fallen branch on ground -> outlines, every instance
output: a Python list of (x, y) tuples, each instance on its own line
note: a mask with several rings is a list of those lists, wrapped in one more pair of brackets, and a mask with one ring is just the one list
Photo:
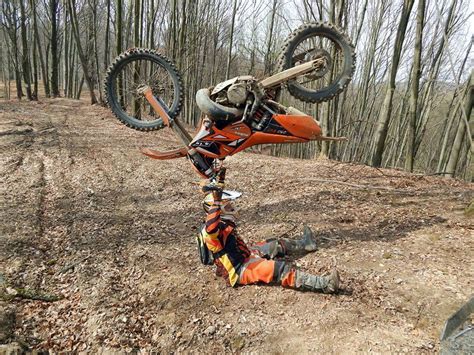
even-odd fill
[(42, 301), (47, 302), (54, 302), (62, 299), (63, 297), (61, 294), (60, 296), (56, 295), (43, 293), (36, 291), (20, 288), (14, 288), (8, 287), (5, 293), (0, 292), (0, 299), (5, 301), (9, 301), (15, 298), (19, 298), (26, 299)]
[(59, 270), (58, 274), (62, 274), (74, 268), (81, 263), (87, 260), (90, 256), (91, 255), (89, 255), (85, 257), (67, 266), (66, 266), (60, 270)]
[(357, 184), (345, 182), (344, 181), (325, 179), (302, 179), (305, 181), (314, 181), (324, 183), (340, 184), (362, 189), (368, 189), (383, 190), (404, 194), (411, 194), (414, 192), (405, 190), (391, 188), (382, 186), (364, 185)]

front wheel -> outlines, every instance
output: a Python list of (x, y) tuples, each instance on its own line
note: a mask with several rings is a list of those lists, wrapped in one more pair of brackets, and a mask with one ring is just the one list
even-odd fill
[(314, 23), (304, 24), (293, 32), (284, 43), (279, 59), (279, 70), (282, 71), (315, 59), (320, 59), (321, 64), (316, 69), (309, 73), (287, 82), (286, 86), (292, 96), (303, 101), (315, 103), (329, 100), (343, 91), (347, 86), (352, 78), (355, 67), (355, 57), (354, 48), (349, 39), (342, 30), (331, 23)]
[(145, 85), (150, 87), (154, 95), (172, 118), (178, 115), (182, 106), (184, 92), (180, 75), (173, 63), (164, 56), (152, 50), (137, 48), (133, 48), (119, 55), (110, 66), (106, 75), (104, 89), (107, 102), (116, 117), (127, 126), (138, 130), (147, 131), (155, 130), (163, 127), (163, 121), (140, 92), (140, 88)]

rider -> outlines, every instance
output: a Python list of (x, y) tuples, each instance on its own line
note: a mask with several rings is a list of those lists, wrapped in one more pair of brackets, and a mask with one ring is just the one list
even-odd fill
[(214, 263), (217, 267), (216, 274), (225, 278), (230, 286), (253, 284), (260, 282), (281, 284), (283, 286), (303, 290), (315, 291), (327, 293), (335, 293), (339, 286), (339, 275), (335, 269), (327, 276), (315, 276), (297, 269), (291, 264), (279, 258), (289, 254), (307, 253), (316, 250), (317, 246), (312, 232), (309, 227), (305, 226), (301, 239), (293, 240), (284, 238), (280, 239), (273, 238), (249, 247), (245, 243), (236, 233), (236, 211), (231, 201), (239, 197), (241, 193), (223, 190), (225, 170), (223, 169), (217, 182), (206, 185), (203, 189), (207, 194), (203, 202), (203, 206), (207, 214), (206, 221), (198, 238), (201, 260), (205, 265)]

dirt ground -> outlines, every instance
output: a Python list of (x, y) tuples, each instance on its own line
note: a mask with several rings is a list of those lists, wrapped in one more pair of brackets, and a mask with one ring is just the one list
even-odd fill
[[(300, 267), (314, 273), (326, 272), (333, 264), (340, 270), (344, 288), (337, 296), (303, 292), (273, 286), (249, 286), (232, 289), (199, 262), (194, 239), (203, 217), (198, 179), (185, 159), (160, 162), (141, 155), (138, 148), (144, 146), (166, 149), (178, 146), (173, 136), (165, 130), (149, 133), (136, 132), (121, 125), (107, 109), (75, 100), (57, 99), (37, 103), (0, 101), (1, 196), (0, 303), (0, 343), (15, 342), (30, 349), (60, 351), (115, 351), (154, 350), (162, 352), (246, 352), (271, 353), (436, 352), (439, 348), (439, 336), (446, 318), (474, 293), (474, 222), (464, 211), (474, 198), (474, 184), (320, 159), (304, 161), (241, 153), (228, 159), (228, 188), (242, 190), (240, 235), (250, 242), (274, 236), (298, 237), (304, 222), (317, 232), (320, 249), (295, 261)], [(29, 299), (62, 296), (55, 303)]]

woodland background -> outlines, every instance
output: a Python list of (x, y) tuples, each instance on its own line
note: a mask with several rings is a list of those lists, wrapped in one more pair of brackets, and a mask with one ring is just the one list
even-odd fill
[(282, 103), (295, 106), (320, 120), (325, 134), (350, 137), (347, 143), (312, 142), (308, 144), (270, 146), (271, 153), (280, 156), (311, 158), (322, 155), (336, 160), (403, 169), (460, 178), (472, 181), (474, 174), (472, 105), (473, 101), (473, 12), (469, 0), (432, 1), (348, 0), (234, 0), (1, 0), (0, 5), (0, 99), (40, 100), (44, 97), (90, 98), (92, 104), (103, 103), (102, 83), (106, 70), (116, 55), (131, 47), (153, 47), (174, 61), (183, 75), (186, 97), (182, 118), (194, 126), (200, 116), (194, 101), (194, 94), (200, 88), (209, 86), (233, 76), (249, 74), (261, 77), (274, 72), (280, 48), (287, 35), (302, 23), (310, 21), (327, 21), (337, 24), (348, 33), (356, 48), (357, 60), (355, 76), (345, 92), (330, 102), (319, 104), (296, 103), (287, 93), (283, 95)]

